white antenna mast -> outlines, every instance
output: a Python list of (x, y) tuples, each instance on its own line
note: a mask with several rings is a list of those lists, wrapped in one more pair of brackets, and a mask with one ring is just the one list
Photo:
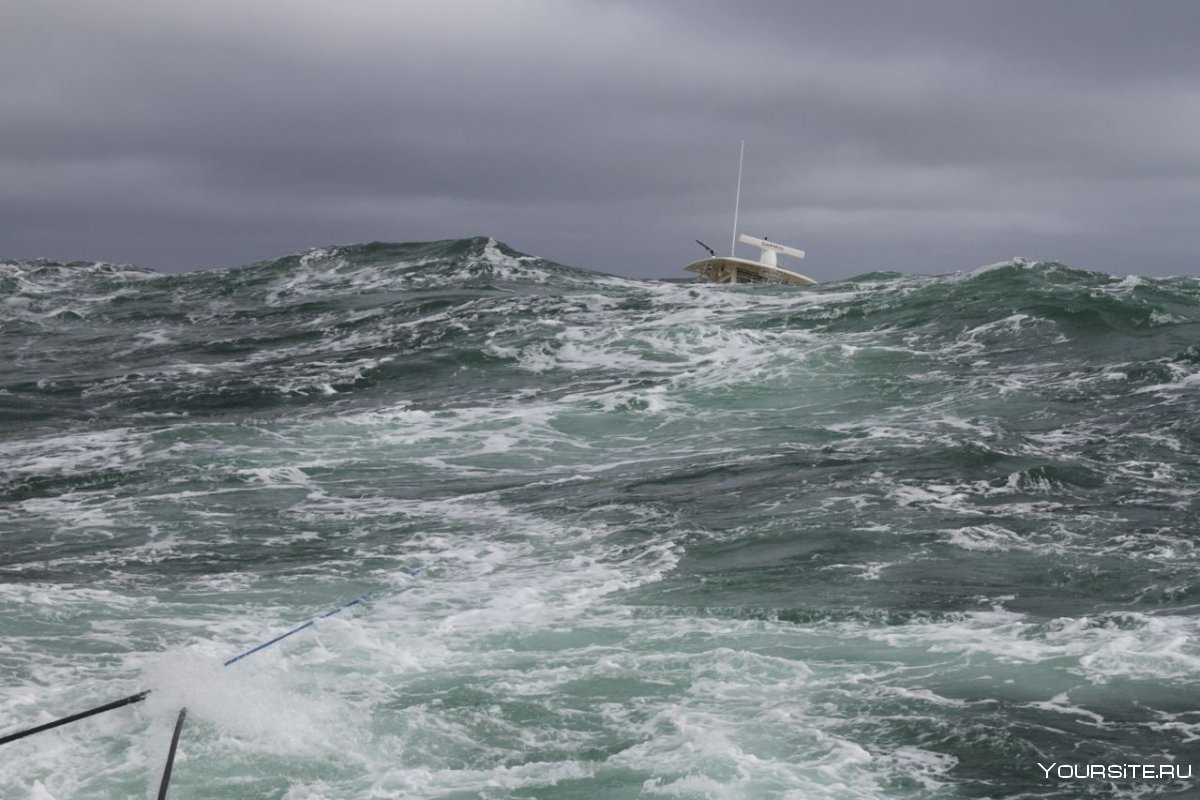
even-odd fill
[(735, 256), (735, 251), (737, 238), (738, 216), (740, 201), (740, 187), (742, 176), (742, 169), (743, 165), (745, 140), (742, 138), (739, 159), (739, 165), (737, 185), (737, 192), (735, 202), (735, 210), (733, 230), (733, 235), (731, 243), (731, 257)]

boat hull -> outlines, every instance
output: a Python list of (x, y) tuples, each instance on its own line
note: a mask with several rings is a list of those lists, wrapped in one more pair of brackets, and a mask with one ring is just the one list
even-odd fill
[(763, 283), (776, 283), (794, 285), (814, 285), (816, 281), (804, 275), (776, 266), (772, 266), (736, 257), (714, 257), (695, 262), (684, 267), (685, 270), (696, 273), (701, 281), (722, 284)]

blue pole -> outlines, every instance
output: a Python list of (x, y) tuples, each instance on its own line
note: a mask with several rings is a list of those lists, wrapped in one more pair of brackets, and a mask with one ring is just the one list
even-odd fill
[(246, 657), (264, 649), (292, 635), (315, 625), (317, 620), (327, 618), (339, 613), (345, 609), (363, 602), (371, 595), (367, 593), (339, 607), (335, 608), (284, 633), (237, 655), (223, 662), (223, 666), (228, 666)]
[[(300, 625), (268, 641), (262, 643), (223, 662), (223, 666), (228, 666), (244, 658), (268, 647), (299, 632), (315, 625), (318, 619), (324, 619), (339, 613), (344, 610), (367, 600), (374, 593), (367, 593), (356, 598)], [(410, 577), (417, 577), (431, 565), (427, 564), (415, 569), (410, 573)]]

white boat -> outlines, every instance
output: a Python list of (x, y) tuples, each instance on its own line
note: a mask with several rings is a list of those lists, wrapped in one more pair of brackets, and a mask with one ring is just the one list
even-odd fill
[(812, 285), (817, 282), (808, 276), (777, 266), (777, 252), (803, 259), (804, 251), (782, 245), (763, 239), (742, 235), (739, 241), (761, 247), (760, 261), (754, 261), (734, 256), (724, 257), (712, 256), (685, 266), (685, 270), (695, 272), (702, 282), (735, 284), (744, 283), (778, 283), (796, 285)]
[[(816, 281), (807, 276), (778, 266), (777, 257), (781, 254), (801, 259), (805, 257), (805, 251), (759, 238), (746, 235), (737, 236), (738, 214), (744, 145), (743, 140), (740, 158), (734, 220), (734, 238), (731, 244), (731, 254), (727, 257), (717, 256), (714, 250), (698, 240), (696, 241), (709, 252), (710, 257), (687, 265), (683, 269), (696, 273), (699, 281), (720, 284), (761, 283), (777, 283), (795, 285), (814, 285)], [(756, 261), (737, 257), (735, 251), (737, 241), (760, 247), (760, 259)]]

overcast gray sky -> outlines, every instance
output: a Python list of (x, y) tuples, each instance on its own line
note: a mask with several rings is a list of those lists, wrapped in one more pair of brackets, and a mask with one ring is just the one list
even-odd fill
[(125, 0), (7, 0), (0, 25), (0, 257), (126, 261), (169, 271), (242, 264), (327, 244), (494, 236), (520, 250), (561, 262), (632, 276), (685, 276), (679, 268), (702, 254), (694, 239), (729, 248), (739, 141), (747, 140), (741, 230), (807, 249), (802, 271), (822, 281), (878, 269), (935, 274), (1026, 255), (1117, 274), (1199, 274), (1200, 257), (1200, 2), (1016, 2), (766, 2), (526, 0), (208, 0), (202, 3)]

